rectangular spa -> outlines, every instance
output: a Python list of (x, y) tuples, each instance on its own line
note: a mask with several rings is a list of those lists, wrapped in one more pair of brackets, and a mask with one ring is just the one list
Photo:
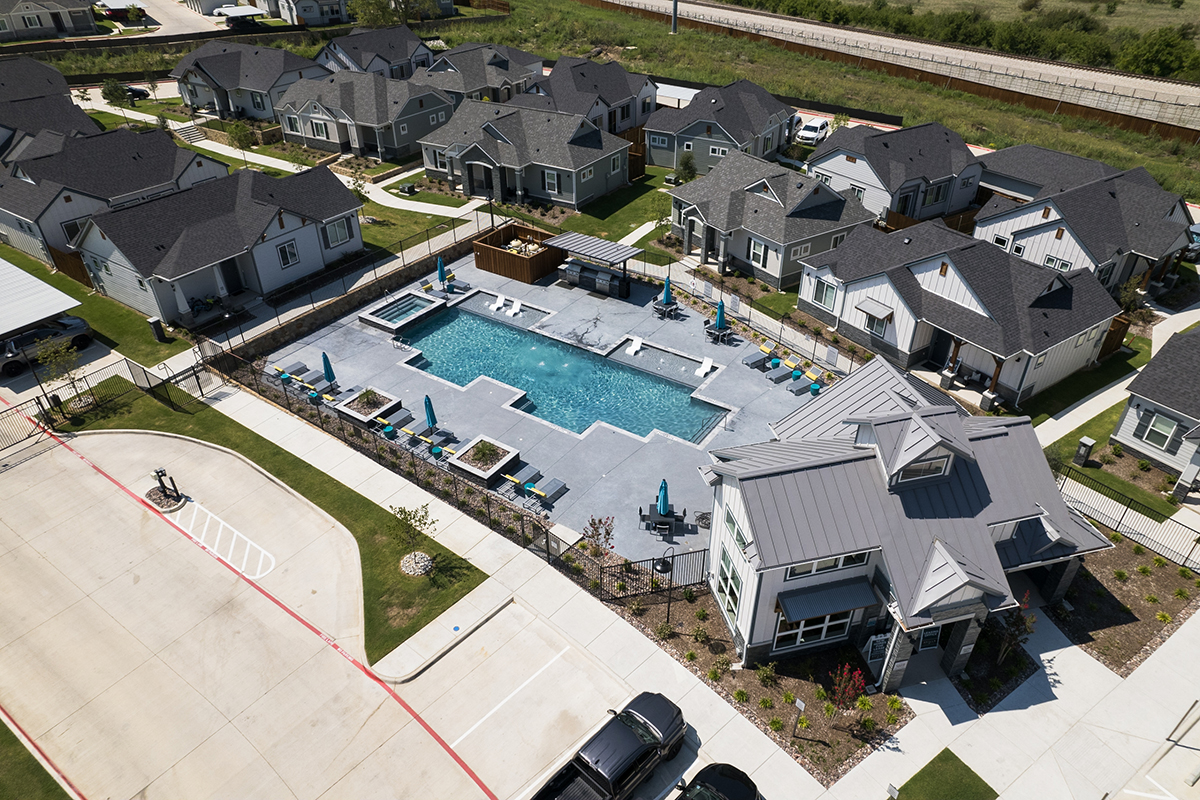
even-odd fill
[(444, 304), (442, 300), (433, 298), (416, 291), (407, 291), (387, 296), (384, 300), (359, 314), (360, 321), (393, 334), (397, 333), (402, 328)]

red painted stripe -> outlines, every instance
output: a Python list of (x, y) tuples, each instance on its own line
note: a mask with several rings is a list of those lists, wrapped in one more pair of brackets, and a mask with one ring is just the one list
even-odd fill
[[(328, 646), (345, 658), (385, 691), (418, 723), (459, 766), (483, 792), (489, 800), (499, 799), (471, 768), (429, 724), (390, 686), (363, 664), (342, 648), (329, 636), (285, 604), (271, 593), (226, 562), (218, 557), (216, 553), (164, 515), (158, 508), (148, 502), (72, 448), (52, 431), (26, 416), (28, 420), (110, 482), (141, 506), (155, 515), (216, 560), (302, 625), (325, 641)], [(55, 765), (55, 770), (65, 781), (70, 782)], [(12, 406), (8, 401), (0, 396), (0, 402)]]
[(1, 705), (0, 714), (5, 718), (6, 722), (20, 733), (21, 737), (33, 747), (45, 762), (50, 766), (61, 781), (67, 785), (76, 796), (85, 800), (86, 798), (37, 743)]

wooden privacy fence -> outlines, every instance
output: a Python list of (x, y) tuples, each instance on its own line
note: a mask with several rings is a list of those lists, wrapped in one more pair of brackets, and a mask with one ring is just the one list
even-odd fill
[(62, 273), (91, 289), (95, 287), (83, 262), (82, 256), (77, 253), (66, 253), (55, 248), (48, 246), (55, 268)]
[(511, 242), (518, 239), (523, 243), (540, 243), (551, 237), (550, 233), (520, 224), (509, 224), (475, 241), (474, 246), (475, 264), (479, 269), (527, 284), (532, 284), (544, 277), (555, 273), (558, 267), (566, 258), (565, 252), (557, 247), (544, 247), (538, 252), (527, 255), (507, 249)]

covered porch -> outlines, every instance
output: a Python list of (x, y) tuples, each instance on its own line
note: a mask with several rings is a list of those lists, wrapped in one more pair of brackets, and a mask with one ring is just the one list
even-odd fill
[(694, 206), (683, 210), (681, 217), (682, 223), (680, 227), (684, 253), (697, 258), (702, 265), (708, 265), (716, 268), (720, 274), (728, 274), (732, 273), (730, 245), (732, 234), (718, 229), (708, 224)]
[(202, 325), (244, 306), (261, 293), (252, 259), (248, 254), (242, 254), (207, 266), (183, 276), (171, 279), (158, 279), (165, 287), (174, 304), (175, 314), (169, 314), (170, 304), (166, 302), (162, 303), (164, 315), (190, 328)]
[(927, 359), (923, 365), (914, 365), (913, 372), (926, 381), (985, 411), (991, 410), (1005, 398), (1013, 402), (1019, 396), (1020, 388), (1011, 386), (1001, 378), (1012, 376), (1016, 367), (1016, 377), (1023, 380), (1025, 363), (1021, 353), (1006, 357), (1002, 357), (974, 344), (964, 337), (922, 321), (932, 329)]

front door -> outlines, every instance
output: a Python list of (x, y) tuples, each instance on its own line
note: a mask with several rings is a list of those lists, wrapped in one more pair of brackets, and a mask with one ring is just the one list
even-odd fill
[(227, 259), (220, 264), (223, 279), (227, 290), (230, 295), (235, 295), (243, 291), (244, 288), (241, 277), (240, 272), (234, 259)]
[(57, 33), (62, 33), (66, 32), (66, 28), (61, 16), (60, 12), (51, 12), (50, 15), (55, 27)]
[(896, 210), (898, 214), (911, 217), (912, 215), (912, 208), (914, 196), (911, 192), (901, 196), (898, 200)]
[(940, 329), (936, 329), (933, 335), (933, 339), (930, 348), (928, 360), (940, 370), (946, 368), (946, 362), (950, 353), (951, 339), (950, 335)]
[(617, 110), (613, 109), (608, 112), (608, 132), (615, 133), (617, 125)]
[(920, 638), (919, 651), (936, 648), (938, 646), (940, 631), (940, 626), (932, 626), (922, 629)]

